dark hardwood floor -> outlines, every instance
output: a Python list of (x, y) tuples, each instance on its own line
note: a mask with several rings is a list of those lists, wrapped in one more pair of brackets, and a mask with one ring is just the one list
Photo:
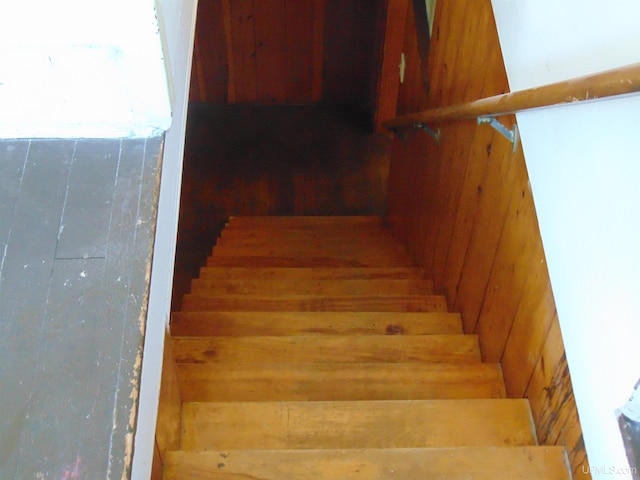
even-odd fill
[(144, 321), (148, 296), (148, 272), (153, 245), (163, 137), (141, 139), (0, 139), (0, 393), (0, 479), (75, 478), (120, 478), (126, 476), (131, 456), (130, 440), (137, 403)]

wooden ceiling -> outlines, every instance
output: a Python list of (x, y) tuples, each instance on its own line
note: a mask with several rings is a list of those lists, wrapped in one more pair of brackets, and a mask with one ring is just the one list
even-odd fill
[(371, 111), (375, 98), (380, 65), (387, 0), (200, 0), (199, 5), (191, 91), (191, 102), (281, 104), (322, 103), (358, 105)]

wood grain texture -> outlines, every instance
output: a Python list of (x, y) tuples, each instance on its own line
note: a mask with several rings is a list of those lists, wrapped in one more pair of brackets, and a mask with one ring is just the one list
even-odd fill
[(388, 252), (387, 256), (381, 256), (373, 249), (358, 249), (341, 247), (333, 252), (324, 252), (320, 249), (301, 248), (300, 251), (284, 249), (271, 249), (262, 253), (252, 251), (246, 248), (244, 252), (231, 250), (217, 251), (211, 256), (207, 258), (206, 265), (212, 267), (237, 266), (276, 267), (317, 267), (321, 266), (338, 267), (395, 267), (410, 266), (411, 262), (407, 258), (403, 251)]
[(187, 450), (210, 449), (270, 449), (403, 448), (439, 446), (514, 446), (535, 445), (535, 440), (531, 432), (528, 402), (521, 400), (446, 400), (309, 402), (185, 403), (183, 410), (182, 448)]
[(175, 450), (179, 448), (181, 427), (180, 422), (181, 417), (182, 401), (178, 380), (175, 359), (175, 355), (171, 339), (167, 332), (165, 336), (162, 371), (156, 428), (156, 446), (162, 463), (164, 464), (165, 453), (169, 450)]
[(574, 479), (587, 479), (592, 476), (586, 472), (590, 471), (579, 421), (578, 414), (570, 383), (570, 378), (559, 324), (556, 317), (553, 321), (531, 379), (527, 387), (526, 393), (530, 401), (540, 443), (565, 445), (567, 450)]
[(345, 312), (371, 311), (388, 312), (447, 312), (447, 307), (443, 296), (431, 295), (360, 296), (355, 297), (340, 296), (285, 295), (276, 297), (243, 295), (207, 296), (196, 294), (186, 294), (183, 299), (183, 311), (204, 311), (209, 310), (232, 311), (332, 311)]
[(248, 227), (257, 228), (263, 228), (262, 234), (272, 234), (276, 230), (287, 229), (305, 229), (317, 227), (317, 231), (326, 232), (331, 228), (335, 228), (339, 229), (340, 233), (348, 235), (349, 231), (355, 228), (373, 226), (381, 227), (384, 224), (382, 218), (376, 216), (366, 215), (333, 215), (311, 216), (293, 215), (295, 216), (260, 216), (244, 215), (230, 217), (227, 227), (229, 232), (237, 227), (244, 229)]
[(287, 42), (287, 18), (285, 6), (285, 0), (259, 0), (254, 3), (255, 15), (255, 42), (257, 102), (261, 103), (283, 103), (287, 98), (287, 86), (290, 82), (291, 71), (289, 69)]
[(417, 362), (440, 363), (480, 363), (480, 353), (476, 336), (471, 335), (381, 336), (377, 335), (361, 336), (329, 335), (319, 336), (301, 336), (215, 337), (173, 337), (176, 362), (181, 363), (271, 363), (376, 363), (406, 363)]
[[(442, 139), (438, 145), (421, 131), (408, 132), (407, 141), (394, 140), (390, 176), (387, 219), (397, 236), (405, 242), (409, 253), (433, 280), (435, 291), (445, 293), (450, 309), (461, 312), (465, 331), (478, 333), (484, 360), (502, 362), (508, 394), (514, 397), (527, 396), (530, 400), (540, 439), (548, 445), (567, 445), (574, 473), (578, 471), (584, 460), (584, 447), (576, 439), (550, 433), (557, 427), (545, 418), (566, 418), (565, 427), (574, 432), (580, 432), (570, 381), (559, 382), (554, 386), (550, 377), (540, 377), (538, 371), (562, 369), (560, 357), (550, 358), (548, 363), (541, 352), (551, 329), (556, 328), (555, 309), (522, 150), (511, 152), (511, 145), (491, 130), (464, 120), (456, 123), (431, 124), (441, 129)], [(399, 94), (399, 112), (406, 113), (446, 106), (506, 92), (508, 88), (490, 3), (484, 0), (441, 2), (437, 7), (428, 68), (431, 83), (428, 94), (422, 89), (418, 71), (410, 69)], [(406, 29), (405, 49), (409, 63), (419, 62), (413, 43), (413, 25), (410, 8)], [(548, 388), (567, 402), (549, 402), (544, 388)], [(510, 126), (515, 119), (506, 116), (502, 121)], [(534, 382), (537, 388), (526, 387)]]
[(338, 335), (413, 335), (458, 334), (463, 333), (459, 315), (450, 313), (348, 312), (176, 312), (172, 316), (171, 329), (173, 336), (239, 336)]
[(285, 27), (286, 59), (286, 70), (288, 74), (288, 80), (285, 85), (286, 89), (285, 100), (294, 103), (299, 103), (313, 101), (314, 68), (314, 16), (317, 4), (313, 1), (285, 0)]
[[(531, 193), (525, 178), (523, 182), (518, 182), (515, 187), (501, 234), (499, 245), (495, 255), (492, 270), (488, 277), (488, 286), (477, 323), (472, 327), (486, 339), (483, 349), (485, 358), (500, 361), (514, 320), (513, 312), (517, 310), (525, 291), (529, 297), (534, 293), (530, 290), (540, 283), (540, 276), (548, 276), (546, 268), (537, 268), (541, 265), (545, 267), (544, 258), (539, 235), (531, 235), (531, 231), (537, 231), (538, 227)], [(542, 287), (548, 287), (543, 282)]]
[(640, 64), (636, 63), (610, 70), (530, 89), (498, 95), (486, 98), (480, 98), (464, 104), (453, 105), (402, 116), (385, 122), (384, 126), (388, 128), (411, 125), (422, 122), (432, 122), (453, 121), (474, 118), (481, 116), (502, 116), (529, 109), (554, 106), (627, 94), (640, 91)]
[(328, 0), (204, 0), (199, 3), (190, 98), (192, 102), (281, 104), (309, 103), (322, 101), (343, 104), (371, 116), (373, 109), (370, 92), (374, 89), (381, 59), (375, 53), (374, 43), (379, 35), (377, 24), (384, 2), (380, 0), (365, 2), (354, 0), (335, 2)]
[(164, 476), (164, 472), (165, 468), (156, 442), (154, 445), (154, 450), (152, 463), (150, 480), (163, 480)]
[(227, 280), (205, 280), (201, 279), (192, 281), (191, 289), (192, 293), (201, 292), (207, 292), (211, 294), (246, 294), (255, 295), (261, 293), (266, 294), (327, 295), (365, 295), (378, 294), (382, 295), (407, 294), (433, 294), (432, 283), (425, 280), (374, 279), (364, 280), (360, 279), (340, 280), (310, 280), (306, 281), (294, 280), (239, 280), (231, 278)]
[(374, 129), (379, 132), (383, 130), (382, 121), (395, 117), (398, 97), (398, 91), (400, 83), (398, 66), (401, 58), (404, 39), (403, 30), (406, 22), (409, 0), (387, 0), (386, 9), (383, 16), (383, 34), (381, 54), (381, 66), (376, 91), (374, 121)]
[(279, 480), (284, 478), (292, 480), (382, 480), (392, 474), (395, 480), (416, 480), (416, 472), (420, 472), (420, 478), (471, 478), (478, 480), (571, 480), (564, 464), (566, 460), (563, 448), (551, 447), (543, 449), (527, 447), (467, 447), (459, 449), (445, 448), (384, 450), (380, 449), (360, 450), (353, 449), (347, 450), (265, 451), (171, 452), (165, 480), (176, 480), (185, 478), (205, 480), (252, 479)]
[(356, 33), (354, 29), (356, 10), (356, 1), (327, 0), (326, 4), (325, 27), (323, 73), (323, 102), (344, 103), (351, 99), (351, 92), (354, 58), (356, 49), (355, 40)]
[[(293, 281), (352, 280), (363, 280), (367, 279), (376, 280), (408, 280), (417, 278), (424, 279), (422, 269), (413, 267), (388, 267), (338, 268), (324, 267), (302, 268), (293, 267), (289, 268), (282, 267), (278, 268), (242, 267), (201, 267), (199, 279), (203, 281), (212, 281), (218, 279), (257, 280), (271, 280), (276, 281), (289, 280)], [(430, 280), (425, 280), (430, 283)]]
[[(501, 368), (495, 364), (435, 364), (399, 363), (389, 364), (371, 363), (347, 364), (343, 363), (309, 364), (254, 364), (222, 365), (211, 363), (207, 364), (178, 364), (180, 387), (184, 401), (191, 402), (272, 401), (322, 401), (377, 400), (444, 399), (484, 398), (502, 398), (505, 394)], [(327, 385), (340, 385), (340, 388), (327, 388)]]
[[(257, 54), (255, 30), (255, 0), (232, 0), (230, 4), (231, 47), (232, 59), (229, 63), (232, 69), (232, 75), (234, 83), (235, 98), (237, 102), (254, 102), (258, 100), (257, 81)], [(210, 52), (203, 52), (201, 48), (200, 63), (206, 62), (206, 55)]]
[[(190, 94), (190, 101), (223, 103), (228, 101), (228, 87), (230, 83), (230, 71), (231, 67), (229, 55), (230, 33), (225, 22), (230, 22), (229, 11), (224, 9), (225, 5), (229, 0), (207, 0), (198, 3), (196, 31), (196, 37), (194, 43), (194, 56), (192, 70), (192, 78)], [(228, 2), (225, 7), (229, 8)]]

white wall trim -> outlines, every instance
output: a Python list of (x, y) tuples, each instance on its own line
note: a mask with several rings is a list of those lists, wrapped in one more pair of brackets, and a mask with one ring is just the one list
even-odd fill
[(166, 57), (173, 93), (173, 123), (165, 137), (161, 185), (152, 270), (150, 294), (141, 378), (141, 385), (132, 470), (132, 480), (145, 480), (150, 477), (152, 465), (164, 346), (165, 330), (169, 326), (177, 233), (190, 80), (197, 9), (197, 0), (158, 0), (159, 21), (163, 32)]

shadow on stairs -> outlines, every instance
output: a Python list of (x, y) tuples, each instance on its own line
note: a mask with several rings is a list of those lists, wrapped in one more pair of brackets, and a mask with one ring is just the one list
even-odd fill
[(444, 298), (433, 293), (433, 286), (411, 262), (378, 217), (232, 217), (183, 303), (183, 310), (173, 315), (171, 330), (182, 406), (180, 450), (163, 452), (165, 479), (260, 479), (264, 480), (341, 479), (536, 479), (570, 479), (564, 448), (537, 446), (527, 399), (506, 399), (500, 365), (482, 363), (477, 337), (463, 334), (459, 314), (448, 313)]

